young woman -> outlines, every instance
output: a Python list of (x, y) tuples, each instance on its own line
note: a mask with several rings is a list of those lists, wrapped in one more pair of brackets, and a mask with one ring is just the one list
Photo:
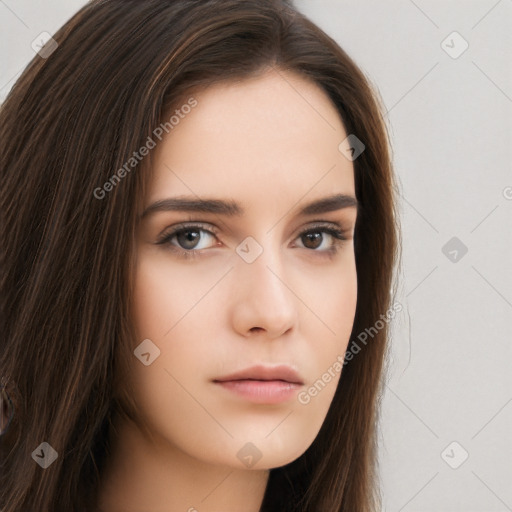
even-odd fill
[(1, 180), (2, 248), (1, 448), (0, 507), (3, 512), (99, 511), (104, 512), (278, 512), (373, 511), (378, 509), (378, 479), (375, 467), (378, 402), (388, 332), (387, 325), (398, 242), (394, 183), (385, 127), (377, 101), (363, 74), (338, 45), (285, 0), (99, 0), (90, 2), (58, 31), (28, 66), (2, 106), (0, 128), (3, 151)]

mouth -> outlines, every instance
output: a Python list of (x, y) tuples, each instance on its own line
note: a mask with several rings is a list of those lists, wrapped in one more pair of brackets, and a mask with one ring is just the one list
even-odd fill
[(305, 384), (299, 374), (291, 367), (287, 365), (281, 365), (272, 367), (259, 365), (219, 378), (214, 379), (213, 382), (229, 392), (233, 393), (239, 397), (254, 403), (265, 404), (275, 404), (287, 401), (293, 398), (298, 390)]

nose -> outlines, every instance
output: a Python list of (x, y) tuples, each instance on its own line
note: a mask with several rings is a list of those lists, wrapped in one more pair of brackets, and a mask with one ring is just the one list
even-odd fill
[(270, 250), (266, 250), (251, 264), (239, 259), (232, 277), (236, 283), (232, 297), (232, 321), (234, 329), (245, 337), (258, 333), (269, 339), (276, 339), (296, 327), (298, 321), (297, 300), (290, 286), (286, 281), (284, 269), (278, 258), (271, 255)]

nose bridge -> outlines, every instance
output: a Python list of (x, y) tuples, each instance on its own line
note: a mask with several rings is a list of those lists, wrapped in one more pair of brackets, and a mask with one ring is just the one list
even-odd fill
[(248, 330), (256, 328), (264, 329), (273, 336), (277, 336), (285, 332), (294, 325), (297, 319), (296, 298), (286, 282), (286, 270), (279, 244), (273, 244), (270, 236), (266, 238), (265, 243), (261, 244), (250, 237), (241, 243), (237, 249), (240, 258), (236, 266), (237, 281), (241, 283), (239, 299), (237, 306), (238, 320), (242, 319), (243, 329)]

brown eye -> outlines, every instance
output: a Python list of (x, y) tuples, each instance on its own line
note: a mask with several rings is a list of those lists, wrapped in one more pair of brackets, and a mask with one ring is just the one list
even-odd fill
[(301, 240), (302, 247), (320, 253), (332, 253), (337, 251), (338, 247), (346, 238), (343, 231), (334, 227), (324, 227), (323, 226), (316, 228), (311, 228), (301, 233), (298, 238)]

